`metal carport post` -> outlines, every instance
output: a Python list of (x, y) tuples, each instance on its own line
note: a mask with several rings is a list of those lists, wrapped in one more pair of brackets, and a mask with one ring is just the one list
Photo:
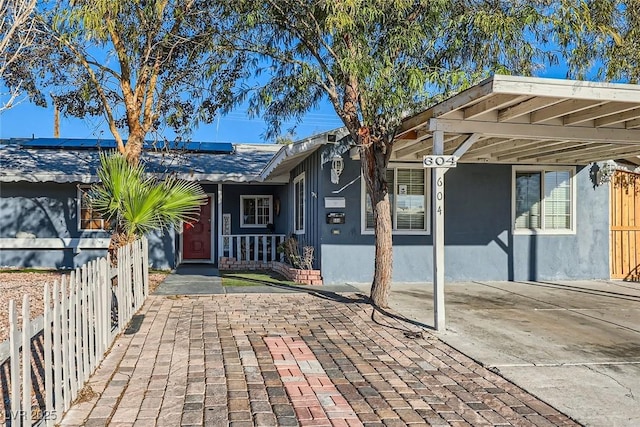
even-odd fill
[[(444, 211), (445, 187), (444, 176), (447, 169), (440, 167), (432, 168), (432, 180), (431, 184), (432, 190), (432, 205), (433, 229), (432, 233), (433, 243), (433, 284), (434, 306), (434, 327), (438, 332), (445, 329), (444, 275), (445, 268), (444, 259)], [(433, 155), (444, 155), (444, 131), (435, 131), (433, 134)]]
[[(434, 328), (438, 331), (446, 330), (445, 303), (444, 287), (445, 285), (445, 270), (444, 257), (445, 247), (444, 240), (445, 224), (444, 220), (445, 208), (445, 175), (448, 170), (448, 167), (436, 167), (431, 170), (432, 175), (431, 186), (432, 201), (433, 247), (433, 284), (434, 306)], [(479, 135), (475, 134), (471, 134), (453, 151), (453, 156), (458, 159), (479, 139)], [(440, 130), (433, 130), (433, 155), (444, 155), (444, 131)], [(437, 119), (430, 119), (430, 127), (437, 127)]]

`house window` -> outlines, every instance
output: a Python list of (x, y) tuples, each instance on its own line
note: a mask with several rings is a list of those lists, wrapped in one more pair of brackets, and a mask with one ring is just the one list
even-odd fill
[(294, 190), (294, 216), (295, 232), (298, 234), (305, 234), (305, 206), (306, 202), (305, 193), (305, 175), (306, 174), (302, 173), (295, 178), (293, 182)]
[(79, 224), (78, 226), (79, 230), (105, 230), (105, 226), (104, 221), (99, 213), (91, 208), (89, 194), (90, 186), (79, 186), (78, 191), (79, 213), (78, 211)]
[(528, 233), (539, 232), (552, 234), (557, 233), (573, 233), (575, 222), (574, 218), (575, 190), (573, 183), (575, 168), (550, 167), (546, 168), (524, 167), (516, 167), (513, 171), (513, 197), (514, 233)]
[[(395, 234), (427, 234), (429, 229), (428, 225), (427, 192), (427, 175), (424, 168), (411, 165), (390, 165), (387, 169), (387, 181), (389, 185), (389, 197), (393, 229)], [(362, 184), (364, 212), (363, 225), (363, 233), (372, 233), (374, 228), (374, 222), (372, 204), (364, 183)]]
[(240, 226), (244, 228), (259, 227), (266, 227), (266, 225), (272, 223), (272, 196), (264, 196), (242, 195), (241, 198), (241, 221)]

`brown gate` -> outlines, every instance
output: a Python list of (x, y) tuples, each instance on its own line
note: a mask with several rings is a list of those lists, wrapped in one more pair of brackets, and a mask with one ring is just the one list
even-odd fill
[(640, 280), (640, 174), (623, 171), (616, 171), (611, 183), (611, 257), (611, 277), (617, 279), (632, 280), (636, 281)]

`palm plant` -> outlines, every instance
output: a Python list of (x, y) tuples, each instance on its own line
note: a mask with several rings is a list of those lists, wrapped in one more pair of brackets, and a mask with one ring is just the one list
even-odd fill
[(121, 153), (114, 152), (101, 152), (98, 173), (101, 182), (93, 186), (90, 195), (91, 207), (100, 213), (113, 232), (109, 249), (111, 259), (115, 262), (118, 248), (151, 231), (174, 227), (178, 229), (183, 222), (190, 223), (198, 219), (201, 205), (206, 204), (206, 196), (198, 183), (181, 180), (173, 176), (160, 180), (147, 174), (143, 164), (130, 165)]

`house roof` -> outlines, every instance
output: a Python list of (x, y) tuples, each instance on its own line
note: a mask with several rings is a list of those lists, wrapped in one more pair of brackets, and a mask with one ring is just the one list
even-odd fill
[(262, 180), (269, 181), (281, 181), (288, 182), (289, 178), (288, 174), (294, 168), (303, 160), (325, 144), (338, 142), (348, 133), (345, 127), (324, 132), (288, 145), (282, 145), (276, 154), (265, 166), (260, 175)]
[[(142, 160), (146, 163), (148, 172), (175, 172), (181, 179), (196, 180), (205, 183), (226, 182), (230, 183), (255, 182), (260, 180), (259, 174), (280, 147), (273, 144), (233, 144), (233, 153), (225, 154), (191, 152), (147, 151), (143, 153)], [(0, 182), (54, 182), (61, 183), (74, 182), (89, 183), (97, 180), (96, 171), (99, 161), (99, 150), (78, 148), (25, 148), (21, 146), (21, 139), (11, 139), (9, 140), (0, 140)]]
[(627, 159), (637, 162), (640, 151), (640, 85), (603, 83), (580, 81), (496, 75), (404, 121), (392, 154), (392, 159), (400, 161), (420, 161), (424, 155), (433, 154), (433, 136), (435, 131), (444, 131), (444, 154), (461, 153), (460, 162), (469, 162), (530, 164), (534, 163), (579, 165), (607, 159)]

